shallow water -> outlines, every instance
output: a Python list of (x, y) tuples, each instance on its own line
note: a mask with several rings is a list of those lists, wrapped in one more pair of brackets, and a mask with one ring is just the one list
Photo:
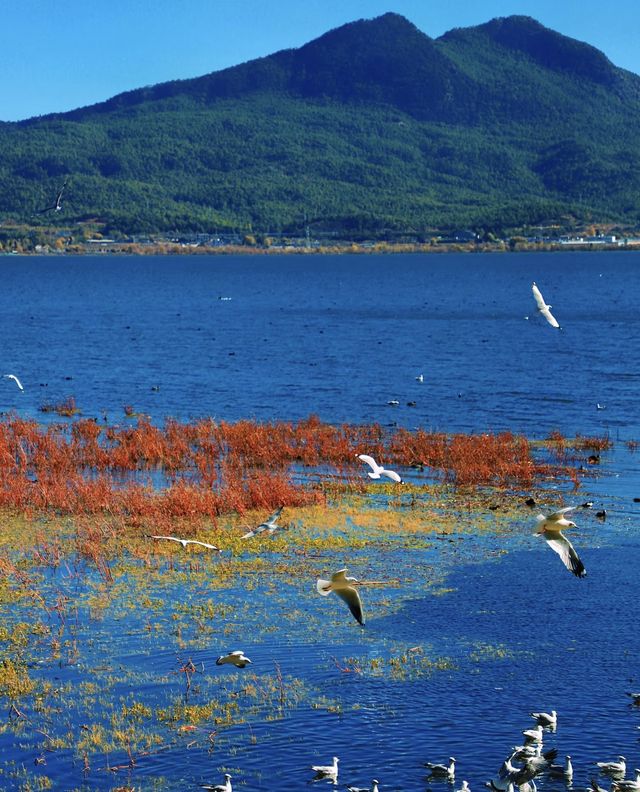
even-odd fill
[[(59, 658), (44, 640), (31, 659), (30, 674), (61, 688), (32, 727), (0, 731), (0, 789), (27, 789), (11, 771), (22, 768), (33, 778), (49, 777), (57, 789), (191, 789), (204, 782), (219, 783), (227, 769), (238, 789), (307, 788), (311, 766), (340, 756), (339, 785), (367, 786), (378, 777), (381, 790), (449, 790), (447, 784), (427, 782), (423, 762), (458, 758), (456, 790), (464, 777), (477, 792), (533, 724), (530, 710), (559, 711), (558, 732), (546, 735), (545, 746), (573, 756), (576, 790), (587, 786), (596, 761), (626, 755), (630, 771), (640, 764), (640, 708), (630, 707), (627, 690), (640, 690), (638, 615), (640, 561), (638, 459), (622, 441), (640, 437), (638, 352), (640, 339), (638, 254), (546, 254), (296, 258), (0, 258), (0, 326), (4, 341), (3, 367), (23, 380), (24, 394), (7, 380), (0, 389), (0, 409), (50, 421), (37, 407), (73, 395), (84, 414), (122, 421), (125, 403), (161, 422), (165, 417), (294, 419), (315, 413), (327, 421), (395, 423), (450, 431), (511, 429), (542, 438), (552, 429), (588, 435), (609, 432), (616, 443), (577, 497), (609, 512), (603, 524), (589, 511), (580, 512), (574, 540), (589, 574), (576, 580), (533, 533), (532, 513), (524, 508), (499, 534), (475, 532), (474, 515), (442, 526), (451, 533), (409, 550), (401, 535), (372, 550), (324, 552), (317, 558), (268, 555), (295, 574), (243, 573), (228, 581), (221, 574), (229, 558), (177, 554), (154, 570), (125, 558), (113, 565), (111, 587), (86, 565), (43, 571), (42, 589), (52, 602), (64, 594), (78, 610), (67, 609)], [(128, 764), (126, 751), (89, 750), (91, 769), (83, 775), (82, 757), (71, 749), (93, 724), (159, 735), (161, 742), (148, 756), (136, 751), (136, 768), (109, 772), (107, 766)], [(363, 590), (367, 625), (361, 630), (337, 597), (318, 598), (313, 579), (345, 565), (359, 578), (400, 578), (398, 587)], [(190, 658), (198, 669), (185, 702), (202, 707), (214, 701), (238, 706), (232, 724), (214, 727), (212, 716), (187, 733), (160, 716), (185, 701), (184, 662)], [(535, 316), (530, 283), (535, 279), (565, 329), (558, 334)], [(18, 608), (1, 607), (5, 626), (43, 616), (34, 603), (22, 601)], [(244, 671), (214, 665), (218, 654), (241, 647), (254, 663)], [(50, 734), (72, 734), (66, 746), (49, 752), (37, 725)], [(136, 702), (149, 706), (149, 718), (123, 719), (122, 708)], [(555, 483), (547, 501), (575, 502), (566, 487)], [(280, 712), (275, 663), (282, 670), (285, 707)], [(538, 788), (559, 791), (565, 784), (541, 778)], [(260, 542), (245, 558), (261, 557)], [(63, 618), (51, 611), (49, 625)]]

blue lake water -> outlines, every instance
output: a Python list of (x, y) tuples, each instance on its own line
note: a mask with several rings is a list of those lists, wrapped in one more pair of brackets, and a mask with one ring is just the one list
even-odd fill
[[(91, 625), (91, 641), (79, 667), (43, 663), (41, 674), (75, 684), (91, 679), (91, 667), (131, 668), (136, 683), (108, 692), (124, 701), (135, 695), (160, 703), (183, 689), (175, 659), (186, 654), (206, 670), (193, 700), (203, 703), (221, 680), (241, 678), (236, 670), (214, 666), (219, 650), (241, 648), (253, 659), (252, 674), (271, 674), (277, 661), (286, 680), (297, 677), (332, 704), (317, 709), (304, 702), (274, 722), (260, 719), (218, 730), (213, 751), (205, 739), (176, 741), (171, 748), (138, 760), (135, 770), (111, 776), (96, 757), (84, 782), (80, 761), (61, 749), (40, 768), (62, 789), (191, 789), (203, 782), (220, 783), (227, 768), (238, 789), (308, 789), (309, 766), (340, 757), (340, 785), (368, 786), (374, 777), (385, 790), (450, 790), (446, 783), (428, 782), (422, 763), (457, 757), (456, 790), (464, 777), (477, 792), (533, 724), (529, 711), (557, 709), (560, 727), (544, 743), (574, 757), (574, 788), (583, 790), (594, 773), (594, 761), (626, 755), (630, 772), (640, 764), (640, 708), (630, 707), (627, 690), (640, 690), (638, 615), (640, 564), (638, 455), (627, 451), (623, 441), (640, 438), (640, 253), (350, 256), (0, 258), (0, 322), (3, 370), (20, 376), (23, 394), (8, 380), (0, 380), (0, 410), (47, 421), (39, 406), (73, 396), (84, 415), (123, 421), (125, 404), (153, 417), (293, 420), (315, 414), (327, 422), (374, 422), (447, 431), (511, 430), (542, 438), (555, 428), (568, 435), (609, 434), (616, 443), (578, 497), (608, 508), (608, 520), (601, 524), (591, 511), (580, 513), (576, 541), (589, 574), (583, 581), (572, 577), (543, 543), (533, 538), (530, 511), (507, 538), (475, 537), (472, 525), (452, 525), (455, 540), (409, 556), (389, 548), (382, 573), (404, 579), (398, 589), (366, 589), (367, 627), (360, 630), (336, 598), (319, 599), (310, 580), (286, 580), (284, 601), (274, 596), (268, 579), (214, 593), (186, 573), (178, 592), (188, 606), (210, 597), (232, 604), (239, 614), (212, 636), (192, 640), (187, 653), (173, 632), (171, 613), (113, 612)], [(417, 658), (445, 659), (432, 673), (392, 674), (388, 661), (418, 647)], [(1, 756), (31, 769), (42, 748), (0, 733)], [(380, 576), (373, 559), (341, 554), (316, 562), (324, 572), (347, 564), (363, 576)], [(564, 329), (556, 332), (536, 314), (530, 287), (535, 279)], [(426, 583), (428, 567), (438, 568), (448, 593), (436, 597)], [(539, 789), (562, 790), (564, 783), (541, 778)], [(265, 610), (276, 629), (262, 635), (260, 621)], [(350, 657), (362, 664), (363, 673), (345, 673)], [(74, 588), (59, 574), (55, 586)], [(569, 491), (556, 497), (572, 503)]]

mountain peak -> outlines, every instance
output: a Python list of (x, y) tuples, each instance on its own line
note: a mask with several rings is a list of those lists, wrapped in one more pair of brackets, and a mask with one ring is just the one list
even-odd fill
[(603, 53), (591, 45), (563, 35), (544, 26), (532, 17), (520, 15), (496, 18), (476, 28), (498, 44), (527, 55), (538, 64), (552, 70), (571, 74), (607, 86), (616, 82), (617, 69)]

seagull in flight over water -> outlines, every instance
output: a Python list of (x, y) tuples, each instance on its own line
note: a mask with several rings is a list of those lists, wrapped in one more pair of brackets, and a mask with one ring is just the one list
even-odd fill
[(317, 590), (322, 596), (327, 596), (333, 591), (347, 604), (351, 613), (361, 626), (364, 626), (364, 621), (362, 603), (358, 592), (356, 586), (359, 582), (356, 578), (346, 576), (346, 568), (338, 571), (332, 575), (330, 580), (318, 579), (316, 585)]
[(578, 577), (584, 577), (586, 573), (585, 567), (571, 543), (561, 532), (562, 527), (576, 527), (575, 523), (566, 519), (565, 515), (580, 507), (574, 506), (569, 506), (545, 516), (541, 514), (537, 515), (538, 527), (535, 535), (541, 535), (552, 549), (559, 555), (566, 568)]
[(20, 381), (16, 375), (12, 374), (4, 374), (3, 377), (6, 378), (13, 380), (21, 391), (25, 391)]
[(371, 467), (372, 471), (367, 471), (367, 475), (372, 479), (378, 479), (382, 476), (385, 476), (397, 483), (403, 483), (403, 481), (399, 474), (395, 471), (386, 469), (382, 466), (377, 464), (374, 458), (366, 454), (360, 454), (356, 457)]
[(189, 544), (199, 545), (218, 552), (222, 552), (221, 549), (211, 544), (197, 540), (189, 539), (185, 539), (177, 537), (161, 535), (151, 535), (148, 537), (157, 540), (167, 540), (179, 543), (185, 548)]
[(252, 661), (240, 650), (230, 652), (226, 655), (220, 656), (216, 661), (216, 665), (231, 664), (239, 668), (243, 668)]
[(551, 326), (555, 328), (561, 328), (555, 317), (551, 313), (550, 309), (552, 306), (545, 303), (541, 293), (535, 282), (532, 282), (532, 290), (534, 298), (536, 302), (538, 311), (540, 312)]
[(265, 531), (272, 534), (278, 529), (282, 527), (282, 526), (277, 525), (277, 520), (283, 510), (284, 506), (281, 506), (274, 512), (262, 523), (242, 536), (241, 538), (244, 539), (250, 538)]
[(37, 211), (36, 214), (42, 214), (51, 211), (59, 212), (62, 207), (62, 195), (68, 183), (66, 179), (64, 183), (58, 192), (56, 196), (55, 203), (52, 205), (44, 208)]

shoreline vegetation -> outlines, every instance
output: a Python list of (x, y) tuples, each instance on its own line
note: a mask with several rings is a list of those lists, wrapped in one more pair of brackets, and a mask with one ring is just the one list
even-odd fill
[(519, 231), (503, 236), (484, 231), (461, 230), (453, 232), (434, 231), (420, 234), (398, 234), (393, 238), (385, 238), (383, 234), (367, 237), (363, 235), (350, 239), (331, 234), (315, 237), (243, 232), (223, 233), (203, 233), (143, 234), (124, 237), (108, 237), (94, 224), (66, 228), (13, 226), (0, 224), (0, 255), (89, 255), (100, 254), (123, 255), (270, 255), (407, 254), (479, 253), (640, 250), (640, 235), (638, 231), (609, 226), (591, 226), (571, 228), (552, 227)]
[[(189, 423), (167, 420), (163, 426), (154, 426), (146, 416), (134, 414), (129, 405), (124, 414), (132, 425), (107, 426), (92, 418), (73, 417), (67, 400), (57, 409), (49, 404), (46, 409), (71, 418), (70, 422), (45, 424), (8, 415), (0, 421), (0, 509), (18, 510), (27, 516), (55, 510), (58, 514), (118, 516), (131, 523), (170, 527), (173, 520), (209, 520), (214, 527), (219, 516), (230, 514), (244, 515), (247, 511), (324, 504), (334, 493), (361, 495), (369, 482), (356, 455), (366, 452), (390, 465), (415, 470), (415, 480), (396, 488), (397, 493), (419, 491), (423, 483), (441, 483), (457, 489), (486, 487), (527, 491), (551, 479), (562, 480), (578, 490), (594, 456), (613, 445), (608, 437), (567, 439), (555, 431), (545, 440), (534, 442), (509, 432), (494, 434), (450, 434), (398, 428), (391, 430), (376, 424), (361, 426), (324, 424), (315, 415), (298, 422), (257, 423), (251, 419), (230, 423), (204, 419)], [(395, 486), (384, 485), (390, 493)]]

